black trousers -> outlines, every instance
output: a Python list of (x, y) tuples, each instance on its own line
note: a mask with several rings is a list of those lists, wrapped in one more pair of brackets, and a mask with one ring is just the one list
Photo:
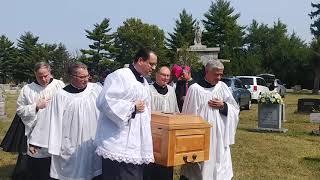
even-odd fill
[(35, 158), (28, 156), (27, 168), (29, 173), (32, 180), (45, 180), (50, 179), (50, 169), (51, 159), (50, 157), (44, 158)]
[(143, 165), (137, 165), (128, 163), (113, 161), (109, 159), (102, 159), (102, 180), (143, 180)]
[(11, 177), (12, 179), (13, 180), (31, 180), (30, 173), (28, 170), (28, 162), (29, 156), (25, 154), (19, 153), (16, 164)]
[(173, 167), (167, 167), (152, 163), (145, 165), (144, 172), (144, 180), (173, 180)]

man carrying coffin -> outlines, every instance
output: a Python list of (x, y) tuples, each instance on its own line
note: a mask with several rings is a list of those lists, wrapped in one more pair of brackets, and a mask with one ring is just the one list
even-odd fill
[(210, 60), (205, 67), (205, 77), (200, 81), (192, 85), (189, 89), (185, 99), (182, 112), (184, 113), (198, 115), (209, 122), (212, 126), (211, 131), (209, 160), (204, 162), (185, 165), (182, 166), (182, 179), (197, 180), (228, 180), (232, 179), (233, 175), (231, 156), (230, 149), (230, 145), (234, 144), (235, 134), (239, 118), (239, 107), (234, 99), (230, 90), (226, 84), (220, 81), (223, 74), (224, 66), (219, 60)]
[[(51, 68), (49, 64), (45, 62), (40, 62), (35, 64), (34, 72), (36, 79), (35, 81), (31, 83), (26, 85), (22, 88), (19, 96), (17, 100), (17, 114), (21, 119), (25, 126), (25, 130), (24, 132), (27, 137), (27, 141), (28, 147), (30, 142), (30, 135), (34, 128), (38, 122), (43, 120), (48, 122), (49, 120), (45, 114), (49, 102), (52, 97), (57, 91), (65, 86), (63, 82), (59, 80), (53, 79), (51, 73)], [(30, 179), (38, 180), (39, 179), (49, 179), (50, 160), (50, 156), (46, 149), (40, 149), (38, 154), (33, 154), (28, 151), (27, 154), (28, 154), (26, 166), (27, 172), (30, 175)], [(16, 166), (23, 166), (22, 164), (26, 162), (19, 162), (24, 155), (19, 153), (18, 161)], [(13, 174), (13, 179), (20, 179)], [(28, 179), (27, 175), (22, 179)]]
[(152, 100), (151, 107), (152, 105), (152, 111), (159, 111), (168, 113), (179, 112), (179, 111), (177, 103), (176, 96), (174, 88), (168, 85), (168, 83), (170, 79), (170, 70), (168, 67), (164, 66), (160, 68), (156, 74), (156, 82), (152, 85), (150, 85), (150, 88)]
[[(170, 79), (170, 70), (168, 67), (164, 66), (160, 68), (159, 69), (156, 74), (156, 82), (152, 85), (150, 85), (151, 96), (152, 100), (151, 107), (152, 105), (152, 111), (158, 111), (168, 113), (175, 113), (175, 112), (179, 113), (174, 87), (168, 85), (168, 83)], [(152, 164), (147, 165), (145, 169), (144, 176), (144, 180), (167, 180), (165, 179), (171, 180), (173, 177), (173, 167), (166, 167), (159, 165), (151, 163)]]
[(154, 161), (151, 128), (151, 97), (148, 83), (144, 76), (150, 75), (155, 68), (157, 63), (157, 57), (155, 53), (147, 49), (142, 48), (136, 53), (133, 63), (129, 65), (129, 68), (122, 68), (108, 75), (105, 81), (103, 89), (97, 100), (97, 105), (101, 113), (96, 138), (98, 146), (96, 152), (98, 155), (103, 157), (102, 164), (103, 175), (103, 180), (143, 180), (143, 169), (144, 165)]
[[(101, 158), (95, 154), (96, 145), (95, 145), (94, 141), (96, 133), (97, 121), (100, 113), (96, 106), (96, 100), (102, 88), (95, 83), (89, 83), (89, 74), (86, 65), (80, 62), (74, 62), (68, 69), (68, 74), (70, 78), (70, 84), (56, 93), (48, 108), (47, 115), (48, 121), (43, 121), (39, 122), (31, 135), (30, 144), (41, 147), (47, 147), (49, 152), (52, 156), (50, 172), (50, 176), (55, 179), (82, 180), (90, 180), (101, 174)], [(37, 148), (33, 151), (31, 150), (35, 155), (37, 152)]]

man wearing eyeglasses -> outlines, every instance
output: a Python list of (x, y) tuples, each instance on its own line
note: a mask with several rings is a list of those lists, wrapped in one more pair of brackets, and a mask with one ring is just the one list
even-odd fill
[(160, 68), (159, 69), (156, 74), (156, 82), (152, 85), (150, 87), (152, 99), (152, 111), (159, 111), (169, 113), (179, 112), (179, 111), (177, 103), (176, 96), (174, 88), (168, 85), (168, 83), (170, 79), (170, 70), (168, 67), (164, 66)]
[(154, 161), (151, 128), (151, 99), (148, 81), (143, 77), (150, 75), (152, 71), (156, 68), (157, 62), (157, 57), (155, 53), (149, 49), (141, 48), (135, 56), (132, 64), (127, 68), (120, 69), (108, 75), (105, 81), (104, 86), (97, 100), (97, 105), (101, 113), (97, 130), (96, 141), (98, 145), (96, 152), (102, 159), (102, 180), (142, 180), (144, 164), (148, 164)]
[[(170, 80), (171, 73), (169, 68), (165, 66), (164, 66), (160, 68), (159, 69), (156, 74), (156, 82), (152, 85), (150, 85), (150, 88), (152, 100), (151, 107), (152, 107), (152, 111), (158, 111), (168, 113), (179, 113), (179, 111), (175, 92), (174, 87), (167, 85)], [(146, 167), (144, 174), (144, 180), (171, 180), (173, 177), (173, 167), (166, 167), (152, 163), (147, 166)]]
[[(68, 74), (70, 78), (70, 84), (58, 92), (53, 98), (46, 114), (49, 121), (38, 124), (31, 135), (30, 143), (36, 146), (48, 148), (48, 152), (52, 155), (52, 161), (50, 171), (50, 176), (55, 179), (89, 180), (93, 179), (101, 174), (101, 158), (95, 154), (96, 146), (94, 142), (97, 126), (97, 121), (100, 113), (96, 106), (96, 100), (102, 88), (97, 83), (89, 83), (89, 74), (86, 65), (80, 62), (74, 62), (68, 69)], [(37, 147), (32, 151), (33, 155), (37, 153)], [(45, 132), (49, 135), (44, 137)]]

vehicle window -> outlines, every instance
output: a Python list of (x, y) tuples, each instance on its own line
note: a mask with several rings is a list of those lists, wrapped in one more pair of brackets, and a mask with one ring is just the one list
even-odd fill
[(240, 77), (239, 79), (241, 80), (244, 85), (253, 85), (253, 78), (248, 78)]
[(283, 83), (278, 79), (276, 80), (277, 84), (282, 85)]
[(231, 79), (224, 79), (224, 78), (220, 80), (223, 82), (229, 87), (231, 86)]
[(266, 82), (267, 83), (272, 84), (270, 83), (274, 83), (275, 77), (275, 76), (270, 74), (270, 75), (265, 74), (263, 75), (259, 75), (259, 77), (262, 77)]
[(241, 85), (241, 81), (236, 79), (235, 82), (235, 87), (238, 88), (243, 88), (242, 83)]
[(266, 86), (267, 86), (265, 80), (260, 78), (257, 78), (257, 85)]

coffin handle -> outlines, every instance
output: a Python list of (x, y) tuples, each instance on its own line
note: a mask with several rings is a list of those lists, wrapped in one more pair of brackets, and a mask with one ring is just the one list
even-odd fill
[(197, 157), (197, 154), (193, 154), (192, 156), (192, 160), (190, 161), (188, 161), (188, 156), (186, 155), (183, 156), (183, 161), (184, 159), (185, 163), (194, 163)]

